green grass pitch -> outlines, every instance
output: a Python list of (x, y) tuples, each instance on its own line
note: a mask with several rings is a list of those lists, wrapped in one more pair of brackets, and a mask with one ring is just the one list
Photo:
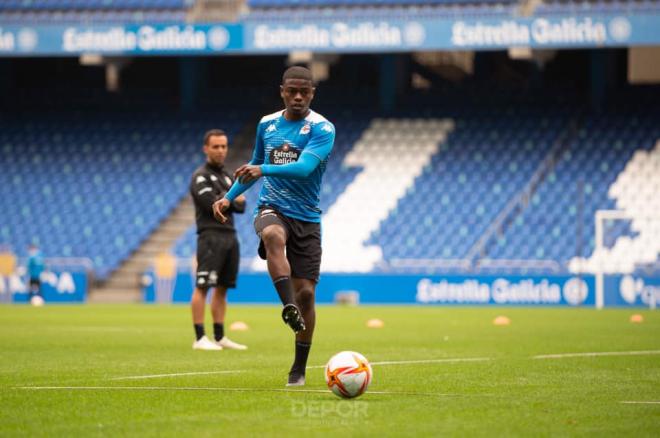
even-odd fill
[[(285, 391), (284, 383), (293, 352), (292, 334), (280, 319), (276, 306), (231, 306), (227, 321), (247, 321), (250, 331), (227, 333), (235, 340), (249, 345), (249, 351), (200, 352), (191, 350), (192, 330), (188, 306), (48, 306), (41, 308), (0, 305), (0, 436), (290, 436), (340, 435), (377, 436), (660, 436), (660, 312), (642, 311), (643, 324), (630, 324), (631, 310), (625, 310), (369, 306), (355, 307), (320, 306), (317, 311), (317, 328), (309, 366), (323, 365), (336, 351), (353, 350), (363, 353), (374, 365), (374, 378), (368, 392), (356, 400), (341, 400), (326, 389), (321, 368), (308, 368), (305, 389)], [(596, 352), (642, 352), (646, 354), (537, 359), (536, 355)], [(387, 362), (480, 358), (473, 361), (377, 364)], [(368, 329), (364, 323), (374, 316), (386, 322), (383, 329)], [(493, 326), (493, 318), (503, 314), (511, 318), (510, 326)]]

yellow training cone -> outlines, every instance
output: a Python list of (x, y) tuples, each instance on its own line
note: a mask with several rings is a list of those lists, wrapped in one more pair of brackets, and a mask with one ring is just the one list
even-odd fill
[(369, 319), (366, 324), (368, 328), (383, 328), (384, 326), (384, 322), (380, 319), (375, 318), (373, 319)]
[(642, 323), (644, 320), (643, 316), (640, 314), (633, 314), (632, 316), (631, 314), (630, 321), (632, 323)]
[(505, 325), (510, 325), (511, 321), (508, 317), (504, 316), (498, 316), (493, 320), (493, 324), (502, 326)]
[(245, 331), (249, 330), (249, 326), (244, 322), (240, 321), (236, 321), (230, 324), (230, 330), (235, 331)]

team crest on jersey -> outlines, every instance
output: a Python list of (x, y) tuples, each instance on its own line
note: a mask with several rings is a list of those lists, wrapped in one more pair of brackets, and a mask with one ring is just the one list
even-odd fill
[(288, 164), (297, 161), (299, 157), (299, 151), (293, 147), (288, 143), (285, 142), (279, 147), (272, 150), (270, 154), (270, 163), (278, 165), (284, 164)]
[(309, 133), (311, 129), (311, 127), (309, 123), (306, 123), (300, 130), (299, 134), (301, 135), (305, 135)]

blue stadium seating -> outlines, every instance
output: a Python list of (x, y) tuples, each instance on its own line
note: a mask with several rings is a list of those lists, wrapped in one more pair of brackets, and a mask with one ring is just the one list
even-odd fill
[(185, 22), (186, 10), (194, 4), (194, 0), (2, 0), (0, 4), (0, 22), (9, 24), (42, 23), (137, 23), (147, 22), (168, 23), (180, 23)]
[(535, 15), (569, 14), (582, 13), (598, 13), (635, 12), (642, 13), (646, 11), (658, 11), (660, 8), (660, 1), (656, 0), (610, 0), (576, 1), (546, 0), (538, 5), (535, 11)]
[[(38, 241), (47, 256), (89, 257), (95, 261), (98, 276), (104, 278), (122, 262), (188, 192), (188, 177), (200, 162), (199, 137), (204, 130), (217, 124), (218, 113), (180, 118), (173, 114), (130, 113), (120, 116), (116, 113), (86, 115), (40, 114), (27, 121), (5, 118), (0, 124), (0, 167), (4, 170), (0, 175), (0, 244), (11, 244), (20, 254), (29, 242)], [(365, 243), (381, 246), (386, 263), (396, 259), (429, 260), (464, 259), (494, 220), (525, 186), (583, 107), (557, 98), (535, 96), (528, 101), (477, 91), (475, 100), (463, 93), (459, 102), (453, 99), (433, 97), (417, 99), (387, 117), (403, 118), (450, 117), (456, 126), (409, 191)], [(586, 111), (576, 135), (567, 143), (552, 171), (540, 182), (527, 206), (512, 215), (501, 235), (492, 236), (481, 256), (496, 262), (510, 259), (554, 262), (560, 272), (566, 270), (568, 260), (577, 255), (589, 256), (593, 250), (594, 211), (616, 207), (607, 191), (636, 150), (649, 150), (660, 137), (660, 107), (654, 101), (658, 94), (643, 90), (637, 95), (626, 94), (606, 111)], [(366, 109), (322, 111), (338, 126), (335, 148), (322, 187), (322, 209), (326, 212), (362, 169), (342, 164), (373, 118), (383, 115)], [(252, 228), (252, 212), (257, 200), (258, 186), (248, 191), (248, 213), (235, 217), (245, 263), (256, 256), (257, 239)], [(190, 258), (195, 252), (195, 229), (193, 225), (176, 243), (176, 255)], [(224, 115), (222, 125), (231, 134), (250, 121), (243, 109)], [(619, 235), (635, 235), (628, 221), (615, 222), (608, 231), (606, 244), (612, 244)]]
[(179, 9), (191, 6), (195, 0), (4, 0), (0, 5), (0, 10), (68, 10), (72, 9), (79, 10), (110, 10), (131, 9), (135, 10), (158, 9)]
[[(416, 182), (414, 187), (369, 242), (382, 246), (386, 261), (394, 258), (457, 259), (464, 258), (495, 217), (530, 178), (567, 122), (566, 114), (542, 110), (536, 114), (528, 109), (512, 109), (481, 114), (476, 110), (471, 117), (457, 119), (455, 129), (440, 152), (433, 157), (431, 166)], [(497, 116), (505, 113), (506, 117)]]
[(291, 0), (280, 1), (266, 0), (256, 0), (248, 2), (251, 7), (248, 13), (241, 18), (246, 21), (260, 21), (303, 22), (307, 20), (323, 21), (330, 20), (364, 20), (377, 18), (388, 19), (398, 18), (408, 20), (432, 17), (443, 18), (458, 16), (508, 16), (513, 14), (517, 4), (517, 0), (445, 0), (423, 1), (376, 1), (360, 0), (356, 1), (336, 0), (313, 0), (309, 1)]
[[(489, 249), (488, 258), (550, 259), (557, 261), (563, 266), (575, 255), (589, 256), (594, 250), (594, 214), (597, 209), (616, 209), (613, 199), (608, 197), (608, 190), (635, 151), (651, 149), (660, 137), (660, 113), (646, 105), (618, 106), (615, 110), (589, 116), (575, 138), (570, 143), (554, 170), (544, 181), (533, 196), (530, 205), (516, 218), (511, 226)], [(611, 245), (616, 238), (624, 234), (631, 235), (628, 222), (620, 222), (607, 235), (606, 245)]]
[(256, 8), (267, 7), (279, 8), (282, 7), (301, 7), (346, 6), (389, 6), (412, 5), (427, 5), (457, 3), (514, 3), (516, 0), (506, 0), (502, 1), (496, 0), (477, 1), (473, 0), (248, 0), (248, 6)]
[(239, 112), (223, 114), (208, 114), (183, 119), (175, 114), (116, 113), (73, 116), (69, 113), (58, 115), (35, 114), (31, 121), (5, 120), (0, 123), (0, 211), (0, 243), (9, 244), (21, 255), (30, 241), (38, 243), (47, 257), (89, 257), (94, 263), (97, 276), (102, 279), (115, 269), (158, 225), (187, 193), (188, 179), (202, 157), (200, 152), (201, 136), (205, 130), (217, 125), (217, 120), (224, 120), (223, 126), (231, 136), (244, 123)]

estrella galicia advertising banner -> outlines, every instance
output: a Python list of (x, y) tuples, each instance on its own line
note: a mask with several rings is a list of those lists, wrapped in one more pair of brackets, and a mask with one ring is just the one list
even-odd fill
[[(372, 303), (465, 305), (595, 306), (594, 278), (590, 276), (580, 277), (568, 276), (438, 276), (367, 274), (323, 274), (317, 288), (317, 303), (332, 303), (336, 293), (357, 292), (361, 303)], [(144, 290), (145, 302), (176, 303), (189, 303), (194, 284), (194, 276), (188, 269), (179, 271), (175, 277), (168, 279), (156, 278), (152, 271), (145, 274), (149, 280)], [(275, 303), (279, 301), (269, 276), (264, 273), (245, 273), (238, 276), (238, 288), (229, 292), (231, 302), (254, 303)]]
[(249, 52), (287, 52), (291, 50), (308, 50), (318, 52), (349, 52), (435, 50), (501, 50), (513, 47), (550, 48), (574, 48), (657, 44), (660, 40), (660, 14), (642, 15), (594, 15), (488, 18), (472, 18), (405, 20), (344, 21), (293, 24), (281, 23), (247, 23), (245, 33), (245, 49)]
[(606, 291), (604, 301), (605, 306), (642, 306), (649, 307), (653, 301), (656, 305), (660, 305), (660, 278), (631, 275), (613, 275), (604, 277), (604, 290)]
[(501, 50), (513, 47), (527, 47), (540, 49), (618, 47), (660, 45), (660, 13), (650, 12), (646, 14), (580, 14), (567, 16), (555, 15), (533, 17), (453, 18), (396, 19), (316, 21), (293, 23), (259, 21), (240, 23), (194, 24), (62, 25), (0, 24), (0, 56), (76, 56), (83, 54), (147, 56), (152, 55), (208, 55), (228, 53), (243, 54), (276, 53), (284, 54), (297, 50), (338, 53), (401, 52), (420, 50)]
[(116, 55), (162, 55), (209, 54), (241, 51), (243, 47), (243, 30), (241, 25), (233, 24), (198, 24), (194, 25), (182, 24), (178, 25), (164, 24), (124, 25), (43, 25), (39, 26), (19, 25), (9, 25), (5, 26), (0, 23), (0, 55), (29, 56), (43, 55), (76, 56), (83, 54)]
[[(88, 278), (87, 273), (83, 270), (61, 270), (53, 269), (42, 273), (41, 278), (41, 292), (46, 304), (51, 303), (80, 303), (85, 302), (88, 288)], [(0, 275), (0, 303), (27, 303), (29, 299), (28, 283), (24, 277), (17, 274), (9, 276), (4, 276)]]

